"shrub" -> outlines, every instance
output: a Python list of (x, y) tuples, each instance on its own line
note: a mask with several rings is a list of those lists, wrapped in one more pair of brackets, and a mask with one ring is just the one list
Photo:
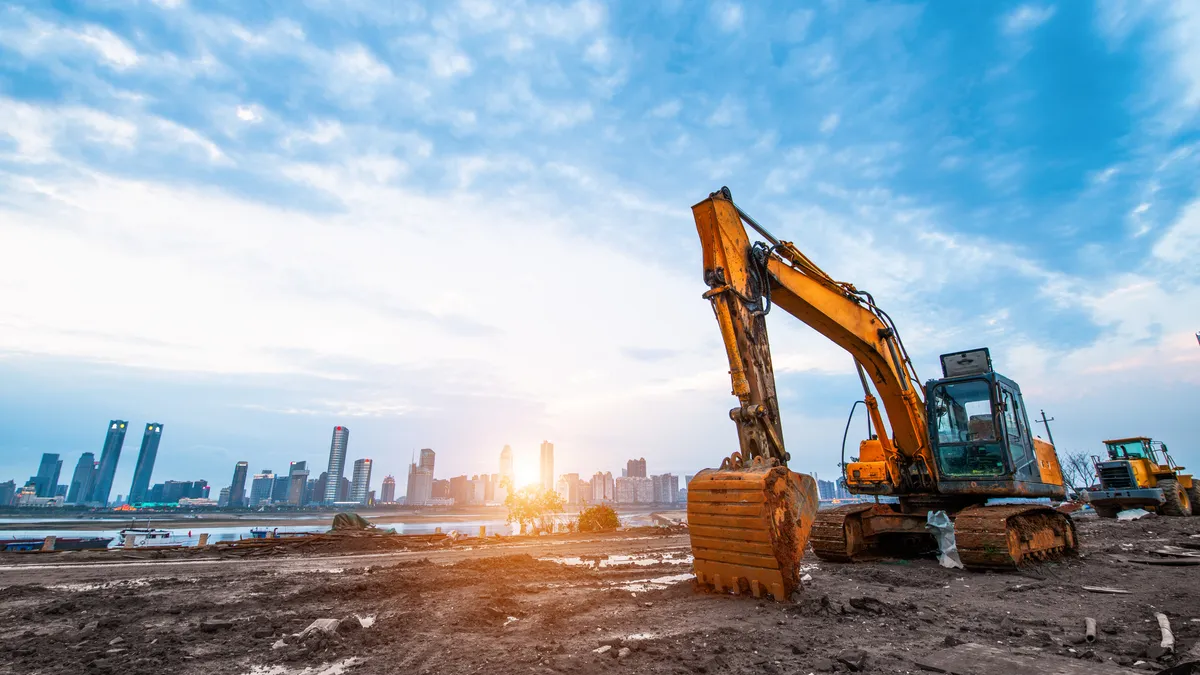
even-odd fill
[(577, 527), (580, 532), (596, 532), (616, 530), (620, 526), (620, 521), (616, 513), (610, 506), (601, 504), (589, 507), (580, 513), (577, 523)]

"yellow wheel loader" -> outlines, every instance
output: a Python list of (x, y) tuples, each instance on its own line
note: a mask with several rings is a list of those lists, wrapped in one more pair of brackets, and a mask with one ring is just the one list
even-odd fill
[(1185, 467), (1179, 466), (1171, 457), (1165, 444), (1146, 437), (1133, 437), (1104, 441), (1108, 458), (1092, 457), (1100, 486), (1087, 489), (1082, 493), (1086, 501), (1092, 505), (1101, 518), (1115, 518), (1119, 511), (1138, 507), (1167, 516), (1181, 516), (1200, 515), (1200, 483), (1194, 481), (1191, 474), (1181, 473)]

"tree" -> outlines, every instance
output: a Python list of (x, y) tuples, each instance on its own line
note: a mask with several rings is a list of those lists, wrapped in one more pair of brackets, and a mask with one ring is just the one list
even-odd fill
[(524, 535), (530, 525), (536, 525), (538, 532), (550, 531), (552, 524), (552, 514), (564, 512), (565, 500), (557, 492), (529, 486), (516, 491), (511, 488), (511, 481), (502, 482), (509, 488), (505, 501), (507, 512), (506, 523), (518, 523), (520, 528), (519, 533)]
[(614, 530), (620, 527), (620, 521), (615, 511), (608, 505), (599, 504), (588, 508), (580, 513), (577, 524), (579, 532), (597, 532)]
[(1069, 486), (1077, 488), (1085, 488), (1093, 484), (1095, 476), (1095, 472), (1092, 461), (1085, 452), (1077, 451), (1063, 453), (1059, 455), (1061, 462), (1064, 480)]

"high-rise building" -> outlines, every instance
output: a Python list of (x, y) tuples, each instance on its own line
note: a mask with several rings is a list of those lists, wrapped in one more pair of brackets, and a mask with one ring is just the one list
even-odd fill
[(218, 503), (218, 507), (225, 507), (229, 506), (230, 500), (230, 487), (222, 487), (219, 493)]
[(348, 502), (352, 485), (350, 479), (342, 476), (339, 485), (336, 500), (338, 502)]
[(118, 420), (111, 420), (106, 435), (92, 494), (87, 501), (107, 506), (110, 495), (126, 432), (128, 421)]
[(615, 479), (615, 501), (620, 504), (652, 503), (654, 499), (653, 481), (649, 478), (624, 476)]
[(85, 503), (93, 490), (96, 468), (94, 453), (84, 452), (81, 456), (76, 466), (69, 484), (66, 503), (71, 504)]
[(288, 504), (296, 506), (302, 506), (307, 503), (306, 496), (306, 491), (309, 473), (306, 461), (298, 461), (290, 463), (288, 478), (289, 476), (289, 486), (286, 500)]
[(10, 506), (14, 504), (17, 490), (15, 483), (16, 482), (12, 480), (0, 483), (0, 507)]
[(569, 473), (561, 475), (556, 485), (557, 491), (568, 505), (578, 505), (581, 501), (582, 496), (579, 491), (579, 475), (576, 473)]
[(287, 502), (291, 483), (291, 479), (289, 474), (276, 474), (271, 491), (271, 502), (278, 504), (282, 504)]
[(643, 478), (647, 477), (646, 461), (644, 457), (637, 459), (630, 459), (627, 463), (627, 467), (625, 475), (629, 477), (638, 477)]
[(248, 463), (245, 461), (240, 461), (235, 464), (235, 469), (230, 488), (229, 505), (234, 507), (247, 506), (245, 489), (248, 471)]
[(161, 436), (162, 427), (160, 423), (151, 422), (146, 425), (136, 465), (130, 492), (129, 503), (135, 504), (145, 501), (146, 493), (149, 487)]
[(372, 465), (372, 460), (368, 458), (364, 458), (355, 461), (353, 469), (353, 480), (349, 500), (365, 505), (368, 503)]
[(615, 486), (614, 479), (611, 472), (597, 472), (593, 476), (590, 482), (592, 492), (590, 501), (593, 503), (610, 503), (615, 501)]
[(500, 474), (492, 474), (493, 492), (491, 499), (492, 503), (504, 503), (507, 498), (511, 484), (510, 480), (501, 478)]
[(431, 475), (434, 473), (434, 469), (436, 454), (432, 449), (424, 448), (420, 450), (419, 466), (422, 468), (427, 470)]
[(556, 489), (554, 474), (554, 447), (552, 443), (548, 441), (542, 441), (540, 448), (540, 481), (542, 489), (552, 491)]
[(264, 469), (261, 473), (253, 476), (248, 503), (249, 507), (257, 507), (264, 501), (270, 501), (275, 481), (275, 475), (271, 469)]
[(678, 484), (678, 476), (669, 473), (665, 474), (652, 476), (653, 494), (653, 502), (663, 504), (672, 504), (676, 502), (679, 489)]
[(501, 450), (499, 464), (499, 474), (502, 479), (507, 479), (511, 482), (515, 482), (514, 461), (513, 452), (510, 445), (505, 444)]
[(465, 475), (450, 477), (450, 498), (454, 501), (454, 505), (461, 506), (468, 504), (471, 496), (471, 488), (468, 477)]
[(61, 471), (62, 462), (58, 453), (43, 453), (37, 474), (34, 480), (35, 493), (37, 497), (52, 498), (56, 489)]
[(395, 503), (395, 478), (391, 475), (386, 475), (382, 482), (381, 493), (381, 503)]
[(443, 479), (435, 479), (431, 481), (430, 490), (431, 499), (450, 499), (450, 481)]
[(348, 442), (348, 428), (340, 425), (335, 427), (332, 438), (328, 465), (326, 489), (323, 501), (328, 504), (339, 500), (339, 491), (344, 471)]

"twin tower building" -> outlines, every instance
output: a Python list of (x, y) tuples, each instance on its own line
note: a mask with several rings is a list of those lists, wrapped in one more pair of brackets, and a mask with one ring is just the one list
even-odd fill
[[(74, 471), (65, 500), (69, 504), (97, 504), (103, 506), (108, 504), (128, 425), (125, 420), (110, 420), (99, 462), (91, 452), (83, 453)], [(128, 499), (129, 504), (145, 501), (162, 433), (162, 423), (151, 422), (146, 424)]]

